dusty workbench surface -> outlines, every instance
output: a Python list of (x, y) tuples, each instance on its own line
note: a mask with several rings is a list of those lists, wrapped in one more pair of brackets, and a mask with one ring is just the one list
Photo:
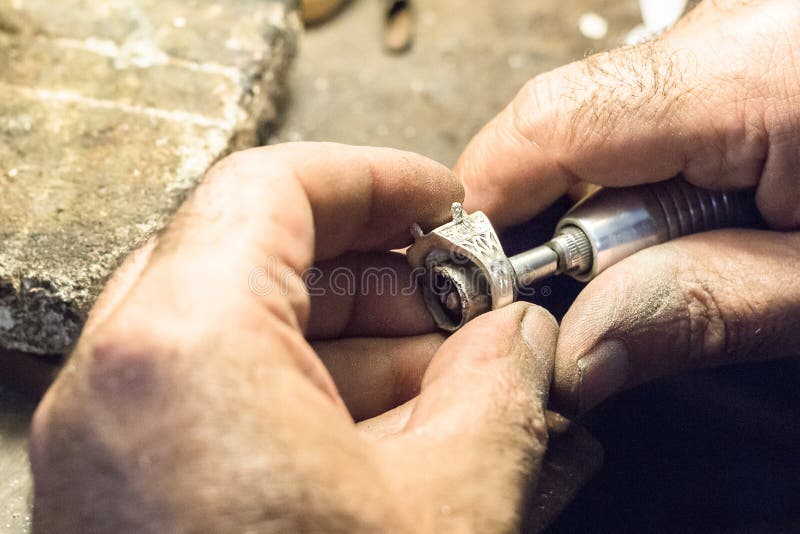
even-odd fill
[(257, 143), (259, 128), (276, 117), (275, 100), (283, 85), (283, 73), (293, 52), (296, 27), (293, 2), (286, 0), (136, 0), (112, 3), (71, 0), (0, 0), (0, 281), (0, 347), (42, 354), (63, 352), (74, 342), (90, 307), (101, 286), (121, 259), (162, 226), (166, 219), (213, 162), (232, 149)]

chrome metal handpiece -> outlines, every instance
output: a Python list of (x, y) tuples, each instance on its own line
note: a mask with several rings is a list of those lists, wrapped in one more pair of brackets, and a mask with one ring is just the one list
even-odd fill
[(685, 235), (727, 227), (747, 227), (755, 225), (759, 220), (752, 191), (732, 192), (715, 192), (693, 186), (678, 178), (667, 181), (630, 187), (600, 189), (577, 204), (559, 221), (553, 238), (546, 243), (509, 258), (505, 254), (495, 231), (485, 214), (478, 212), (467, 215), (458, 203), (453, 205), (452, 221), (426, 234), (416, 225), (411, 229), (415, 242), (406, 253), (411, 267), (425, 269), (425, 296), (428, 307), (438, 325), (445, 330), (454, 331), (481, 313), (504, 306), (514, 301), (521, 289), (543, 278), (564, 273), (582, 281), (589, 281), (610, 266), (638, 251)]

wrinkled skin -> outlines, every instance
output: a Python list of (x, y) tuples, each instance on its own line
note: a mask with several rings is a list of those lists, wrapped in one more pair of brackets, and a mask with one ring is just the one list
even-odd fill
[[(133, 256), (109, 284), (67, 365), (35, 414), (31, 447), (35, 486), (34, 528), (38, 532), (505, 532), (517, 529), (525, 491), (538, 472), (547, 439), (544, 411), (551, 375), (558, 325), (543, 309), (521, 303), (480, 319), (446, 341), (435, 329), (418, 293), (393, 298), (369, 284), (361, 294), (309, 296), (299, 274), (316, 260), (325, 274), (339, 267), (391, 266), (402, 277), (409, 270), (402, 256), (385, 251), (407, 244), (409, 224), (417, 220), (430, 227), (445, 222), (451, 202), (462, 199), (463, 190), (450, 170), (419, 156), (398, 151), (327, 144), (289, 144), (237, 153), (217, 165), (158, 240)], [(248, 285), (253, 268), (267, 267), (262, 274), (284, 282), (270, 291)]]
[(482, 209), (501, 226), (526, 220), (568, 190), (591, 184), (621, 186), (664, 180), (681, 172), (689, 182), (711, 189), (756, 188), (757, 207), (773, 231), (727, 230), (687, 237), (637, 253), (604, 272), (585, 288), (562, 321), (557, 350), (553, 398), (561, 411), (586, 411), (617, 391), (653, 378), (693, 368), (747, 360), (800, 355), (800, 234), (795, 232), (800, 224), (800, 6), (795, 0), (704, 1), (666, 34), (652, 42), (603, 53), (532, 79), (500, 114), (475, 137), (461, 157), (456, 170), (466, 186), (466, 209)]
[(681, 171), (695, 184), (715, 188), (758, 187), (758, 206), (774, 231), (722, 231), (686, 238), (641, 252), (605, 272), (585, 289), (563, 321), (561, 332), (540, 308), (519, 304), (482, 316), (445, 341), (434, 329), (417, 294), (398, 298), (366, 293), (355, 297), (309, 297), (299, 276), (285, 277), (285, 290), (256, 295), (247, 285), (252, 269), (273, 259), (276, 269), (300, 271), (315, 262), (328, 272), (338, 266), (392, 265), (404, 270), (403, 260), (384, 251), (407, 244), (407, 227), (416, 220), (428, 229), (447, 220), (449, 204), (463, 196), (459, 180), (447, 170), (419, 156), (388, 150), (313, 144), (284, 145), (239, 153), (217, 165), (160, 239), (133, 256), (109, 284), (69, 362), (37, 410), (30, 439), (35, 485), (34, 526), (37, 532), (503, 532), (517, 529), (527, 480), (535, 480), (547, 439), (543, 416), (554, 361), (553, 399), (573, 411), (589, 408), (620, 388), (683, 369), (751, 358), (795, 355), (800, 345), (798, 261), (800, 257), (798, 160), (800, 3), (777, 1), (706, 2), (658, 41), (601, 54), (538, 77), (471, 143), (455, 171), (465, 185), (467, 209), (484, 208), (500, 225), (522, 221), (577, 184), (623, 185), (665, 179)]

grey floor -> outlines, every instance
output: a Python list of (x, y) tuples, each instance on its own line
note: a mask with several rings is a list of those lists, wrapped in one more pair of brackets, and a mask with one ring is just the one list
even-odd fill
[[(362, 145), (381, 145), (418, 152), (451, 166), (476, 131), (507, 104), (528, 78), (596, 51), (619, 45), (641, 19), (637, 0), (539, 0), (535, 1), (459, 0), (417, 0), (415, 42), (410, 52), (397, 56), (384, 53), (381, 42), (383, 0), (355, 0), (331, 22), (306, 32), (291, 81), (291, 98), (282, 127), (270, 141), (323, 140)], [(579, 32), (579, 19), (587, 12), (598, 12), (608, 23), (608, 33), (601, 40), (590, 40)]]
[(28, 531), (30, 523), (30, 478), (27, 459), (26, 446), (29, 420), (35, 404), (17, 392), (0, 386), (0, 532), (16, 533)]

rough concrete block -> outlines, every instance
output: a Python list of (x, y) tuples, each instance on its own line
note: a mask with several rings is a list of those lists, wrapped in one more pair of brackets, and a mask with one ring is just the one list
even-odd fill
[(65, 352), (76, 340), (88, 311), (107, 277), (126, 255), (164, 225), (170, 215), (213, 162), (231, 150), (256, 144), (263, 126), (276, 118), (276, 102), (282, 90), (284, 73), (293, 52), (297, 25), (295, 2), (288, 0), (132, 0), (105, 2), (83, 0), (0, 0), (0, 347), (43, 354)]

